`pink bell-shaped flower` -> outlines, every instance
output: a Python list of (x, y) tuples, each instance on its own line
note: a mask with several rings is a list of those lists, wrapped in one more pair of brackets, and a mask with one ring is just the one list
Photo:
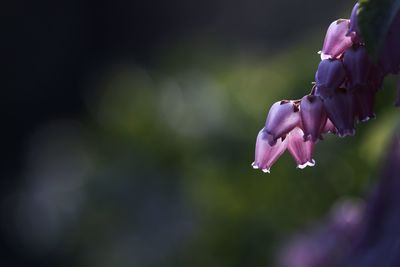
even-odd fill
[(332, 122), (338, 130), (338, 135), (342, 137), (347, 136), (351, 136), (355, 134), (354, 123), (355, 113), (354, 100), (354, 96), (349, 92), (346, 89), (340, 88), (335, 91), (334, 97), (328, 98), (323, 100), (324, 104), (328, 117)]
[(319, 95), (323, 98), (332, 97), (336, 89), (340, 87), (344, 81), (346, 76), (345, 68), (340, 60), (335, 60), (325, 59), (320, 62), (318, 69), (315, 76), (316, 84), (316, 94)]
[(271, 167), (279, 157), (283, 154), (287, 147), (287, 137), (283, 141), (280, 137), (272, 147), (268, 141), (268, 134), (264, 127), (258, 134), (256, 142), (255, 155), (255, 160), (252, 164), (254, 169), (261, 169), (264, 173), (269, 173)]
[(338, 132), (337, 128), (335, 126), (329, 118), (328, 118), (325, 125), (322, 133), (328, 133), (337, 134)]
[(300, 112), (302, 124), (304, 135), (304, 140), (309, 140), (314, 142), (318, 140), (323, 130), (326, 123), (327, 118), (324, 106), (322, 101), (320, 97), (313, 95), (306, 95), (301, 99), (300, 106)]
[(265, 127), (265, 131), (270, 135), (268, 138), (270, 145), (274, 144), (278, 138), (283, 137), (295, 127), (300, 124), (300, 118), (299, 109), (293, 101), (289, 101), (283, 100), (285, 101), (280, 101), (273, 104), (270, 109), (267, 117)]
[(290, 153), (296, 162), (298, 168), (302, 169), (308, 166), (315, 166), (315, 161), (312, 157), (314, 146), (314, 142), (310, 141), (304, 141), (303, 137), (304, 133), (299, 127), (295, 127), (287, 136), (288, 142), (288, 149)]
[(333, 59), (338, 58), (345, 50), (353, 45), (353, 43), (350, 36), (346, 36), (349, 29), (350, 20), (344, 19), (338, 19), (330, 24), (326, 34), (323, 46), (321, 53), (321, 60), (333, 58)]

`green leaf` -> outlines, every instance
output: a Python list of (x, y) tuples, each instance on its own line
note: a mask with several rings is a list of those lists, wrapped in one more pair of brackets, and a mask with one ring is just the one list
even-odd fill
[(376, 60), (379, 55), (386, 36), (393, 20), (400, 9), (400, 0), (360, 0), (359, 2), (360, 4), (358, 12), (358, 21), (360, 30), (366, 44), (367, 49), (370, 55)]

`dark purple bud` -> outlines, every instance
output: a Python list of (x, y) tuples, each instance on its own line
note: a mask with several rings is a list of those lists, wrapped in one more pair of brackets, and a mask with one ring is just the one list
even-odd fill
[(381, 65), (376, 64), (372, 64), (370, 67), (370, 69), (368, 77), (368, 91), (375, 92), (382, 88), (383, 81), (385, 76), (383, 69), (381, 66)]
[(292, 130), (292, 129), (300, 124), (300, 118), (299, 109), (293, 101), (281, 101), (274, 103), (271, 107), (266, 120), (265, 129), (266, 132), (272, 136), (269, 141), (270, 145), (274, 144), (278, 138), (283, 137)]
[(298, 168), (302, 169), (308, 166), (315, 166), (315, 161), (312, 157), (314, 146), (314, 142), (310, 141), (304, 141), (303, 137), (304, 133), (299, 127), (295, 127), (287, 136), (288, 142), (288, 149), (290, 153), (293, 157), (297, 164)]
[(371, 68), (371, 62), (368, 55), (366, 48), (361, 46), (357, 48), (350, 48), (344, 53), (343, 64), (347, 72), (348, 76), (348, 89), (352, 90), (359, 87), (365, 87), (368, 82), (368, 75)]
[(335, 90), (341, 86), (345, 79), (346, 73), (343, 65), (340, 60), (331, 60), (327, 59), (321, 61), (319, 65), (317, 70), (315, 80), (316, 78), (316, 94), (321, 96), (323, 98), (331, 97), (334, 94)]
[(283, 140), (280, 138), (277, 140), (275, 145), (271, 146), (268, 141), (268, 134), (264, 127), (259, 133), (257, 137), (256, 143), (255, 154), (255, 160), (252, 164), (254, 169), (261, 169), (264, 173), (269, 173), (271, 167), (287, 148), (287, 138)]
[(328, 118), (325, 125), (322, 133), (331, 133), (336, 134), (338, 133), (337, 129), (330, 119)]
[(322, 132), (324, 128), (327, 118), (323, 103), (320, 97), (312, 95), (306, 95), (301, 99), (300, 106), (300, 112), (303, 130), (304, 132), (304, 140), (309, 140), (314, 142), (318, 139)]
[(347, 30), (346, 36), (350, 36), (353, 43), (358, 43), (362, 42), (362, 40), (359, 29), (358, 24), (358, 13), (359, 3), (356, 3), (352, 10), (350, 19), (350, 23), (348, 31)]
[(346, 36), (349, 29), (349, 25), (350, 21), (346, 19), (340, 19), (331, 23), (327, 31), (321, 53), (321, 60), (333, 58), (334, 59), (339, 57), (345, 50), (353, 45), (353, 43), (350, 36)]
[(354, 92), (355, 106), (356, 107), (355, 114), (358, 118), (359, 121), (365, 122), (372, 118), (375, 118), (374, 107), (375, 93), (370, 91), (362, 90), (362, 88), (360, 88), (360, 89)]
[(328, 117), (336, 127), (338, 131), (338, 136), (342, 137), (350, 135), (351, 136), (355, 134), (354, 123), (355, 114), (354, 99), (353, 94), (349, 93), (346, 89), (340, 88), (335, 91), (334, 96), (330, 98), (324, 99), (324, 104)]
[(399, 73), (400, 69), (400, 36), (399, 32), (400, 26), (400, 11), (395, 18), (389, 30), (384, 43), (380, 59), (385, 75), (389, 73), (395, 74)]

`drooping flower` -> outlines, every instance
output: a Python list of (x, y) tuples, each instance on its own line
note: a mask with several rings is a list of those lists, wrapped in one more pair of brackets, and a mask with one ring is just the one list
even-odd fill
[(375, 92), (367, 91), (369, 90), (361, 90), (364, 88), (360, 88), (354, 92), (355, 108), (356, 108), (355, 112), (355, 116), (357, 116), (359, 121), (365, 122), (372, 118), (375, 118), (374, 108)]
[(285, 101), (278, 101), (272, 105), (268, 114), (265, 125), (265, 130), (270, 136), (267, 137), (270, 145), (273, 145), (277, 139), (283, 137), (292, 130), (292, 129), (300, 124), (300, 116), (298, 106), (292, 101), (283, 100)]
[[(257, 136), (255, 162), (251, 165), (255, 168), (259, 168), (268, 173), (272, 165), (287, 148), (299, 167), (312, 166), (316, 163), (312, 158), (314, 146), (324, 134), (331, 133), (342, 137), (355, 135), (355, 121), (366, 121), (375, 117), (374, 108), (374, 102), (377, 91), (381, 89), (384, 78), (389, 73), (400, 73), (400, 11), (391, 25), (381, 53), (377, 62), (370, 60), (366, 48), (367, 44), (363, 43), (358, 26), (358, 3), (353, 8), (350, 20), (341, 19), (334, 22), (328, 28), (321, 53), (321, 59), (315, 77), (315, 84), (310, 93), (299, 100), (291, 101), (285, 100), (274, 103), (271, 107), (266, 120), (265, 127)], [(400, 80), (397, 86), (396, 106), (400, 106)]]
[(279, 157), (283, 154), (287, 147), (287, 137), (283, 141), (282, 138), (277, 139), (275, 144), (271, 146), (268, 141), (268, 134), (264, 127), (259, 133), (257, 137), (256, 144), (255, 155), (255, 159), (252, 165), (254, 169), (260, 169), (264, 172), (269, 173), (271, 167)]
[(322, 50), (321, 51), (321, 60), (328, 59), (334, 59), (340, 57), (343, 52), (348, 48), (352, 46), (353, 43), (351, 37), (346, 35), (349, 29), (350, 24), (350, 20), (346, 19), (338, 19), (330, 24), (326, 34)]
[(316, 94), (321, 96), (323, 98), (332, 97), (336, 89), (340, 87), (345, 80), (346, 74), (342, 61), (340, 60), (325, 59), (321, 61), (319, 65), (315, 76), (316, 82)]
[(304, 140), (309, 140), (314, 142), (317, 141), (324, 129), (327, 119), (326, 113), (324, 107), (322, 100), (318, 96), (312, 95), (306, 95), (301, 99), (300, 106), (300, 111), (302, 126), (304, 134)]
[(305, 141), (303, 137), (304, 133), (299, 127), (295, 127), (287, 136), (288, 142), (288, 150), (293, 157), (297, 164), (298, 168), (302, 169), (308, 166), (315, 166), (315, 161), (312, 157), (313, 152), (314, 148), (314, 142), (310, 141)]
[(368, 82), (368, 78), (369, 72), (371, 68), (371, 62), (368, 55), (365, 47), (359, 46), (360, 47), (348, 48), (344, 54), (343, 63), (345, 69), (347, 73), (347, 88), (351, 90), (361, 87), (366, 87)]
[(354, 99), (353, 95), (347, 90), (342, 88), (338, 88), (333, 96), (324, 100), (323, 103), (329, 119), (330, 119), (337, 129), (338, 135), (342, 137), (347, 136), (351, 136), (355, 134), (354, 123), (355, 114)]

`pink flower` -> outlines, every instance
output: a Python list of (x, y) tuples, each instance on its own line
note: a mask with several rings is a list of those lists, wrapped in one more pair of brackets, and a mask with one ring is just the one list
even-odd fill
[(267, 134), (264, 127), (259, 133), (257, 137), (256, 143), (255, 156), (255, 160), (252, 164), (254, 169), (261, 169), (264, 173), (269, 173), (271, 167), (275, 162), (283, 153), (287, 147), (287, 139), (282, 140), (282, 138), (277, 139), (275, 144), (272, 147), (269, 143), (267, 139)]
[(315, 161), (312, 157), (314, 146), (314, 142), (310, 141), (304, 141), (304, 133), (299, 127), (295, 127), (287, 136), (288, 142), (288, 149), (290, 153), (296, 162), (298, 168), (302, 169), (308, 166), (315, 166)]
[(346, 19), (338, 19), (330, 24), (326, 34), (323, 46), (321, 53), (321, 60), (334, 58), (339, 58), (345, 50), (353, 45), (353, 43), (350, 36), (345, 36), (349, 30), (350, 20)]
[(267, 117), (265, 127), (265, 131), (271, 136), (267, 137), (270, 145), (273, 145), (277, 139), (283, 137), (295, 127), (300, 124), (300, 116), (299, 112), (298, 105), (292, 101), (283, 100), (275, 103), (271, 107)]
[[(331, 133), (342, 137), (355, 135), (355, 123), (356, 119), (363, 122), (375, 117), (374, 108), (375, 94), (382, 86), (383, 79), (388, 73), (400, 73), (400, 12), (396, 17), (388, 32), (378, 63), (373, 63), (368, 56), (365, 44), (361, 43), (362, 39), (359, 32), (357, 19), (358, 3), (353, 8), (350, 20), (340, 19), (332, 23), (329, 27), (325, 38), (321, 55), (322, 60), (319, 64), (315, 77), (315, 84), (310, 93), (299, 100), (284, 100), (274, 103), (271, 107), (266, 120), (265, 127), (258, 134), (256, 144), (255, 160), (252, 164), (254, 168), (260, 168), (265, 172), (269, 172), (272, 165), (282, 154), (287, 149), (296, 161), (298, 168), (316, 165), (312, 155), (315, 143), (326, 133)], [(400, 80), (397, 86), (396, 106), (400, 106)]]

